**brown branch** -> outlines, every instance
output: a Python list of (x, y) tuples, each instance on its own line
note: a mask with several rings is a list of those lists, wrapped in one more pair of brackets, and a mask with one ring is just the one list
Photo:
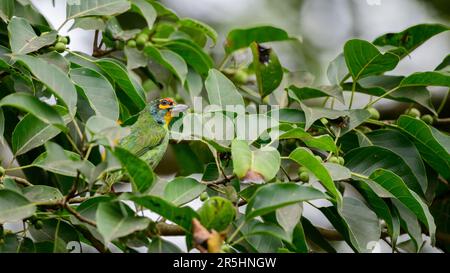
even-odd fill
[(80, 214), (68, 204), (66, 203), (65, 202), (64, 206), (68, 212), (72, 214), (74, 216), (79, 220), (82, 222), (92, 225), (93, 227), (97, 227), (96, 223), (93, 221), (89, 219), (84, 217)]
[(110, 252), (104, 244), (99, 240), (92, 235), (88, 229), (87, 229), (83, 226), (77, 225), (76, 228), (87, 240), (91, 242), (91, 245), (101, 253), (110, 253)]

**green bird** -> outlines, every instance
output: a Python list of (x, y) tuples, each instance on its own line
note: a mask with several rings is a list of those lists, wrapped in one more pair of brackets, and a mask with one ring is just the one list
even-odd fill
[(176, 104), (175, 101), (170, 98), (164, 98), (162, 99), (154, 100), (140, 113), (137, 120), (130, 128), (130, 134), (119, 141), (119, 146), (131, 152), (147, 162), (152, 169), (156, 167), (162, 158), (167, 148), (169, 140), (169, 135), (168, 126), (173, 117), (186, 110), (188, 106), (181, 104)]
[[(173, 117), (186, 110), (189, 107), (183, 104), (178, 104), (170, 98), (164, 98), (155, 100), (149, 103), (138, 115), (137, 121), (129, 127), (130, 129), (130, 134), (126, 136), (119, 141), (118, 146), (123, 148), (129, 151), (148, 163), (149, 166), (153, 169), (156, 167), (164, 155), (169, 142), (169, 134), (168, 127)], [(122, 172), (116, 172), (109, 175), (106, 180), (108, 189), (123, 176)]]

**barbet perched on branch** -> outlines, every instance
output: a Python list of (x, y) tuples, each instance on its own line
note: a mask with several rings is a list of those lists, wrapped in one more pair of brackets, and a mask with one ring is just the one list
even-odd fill
[[(119, 141), (119, 146), (131, 152), (139, 157), (146, 162), (153, 169), (156, 167), (164, 155), (168, 145), (169, 139), (169, 132), (168, 127), (173, 117), (186, 110), (188, 106), (181, 104), (176, 104), (171, 98), (164, 98), (155, 100), (149, 103), (145, 109), (139, 113), (137, 120), (134, 124), (130, 126), (130, 134)], [(110, 175), (107, 179), (107, 184), (110, 186), (119, 180), (122, 176), (121, 172)]]

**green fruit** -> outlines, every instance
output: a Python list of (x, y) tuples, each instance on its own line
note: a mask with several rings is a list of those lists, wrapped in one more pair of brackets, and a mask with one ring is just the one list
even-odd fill
[(44, 224), (41, 220), (37, 220), (34, 224), (34, 227), (38, 230), (43, 228)]
[(202, 192), (200, 196), (200, 200), (203, 202), (207, 200), (209, 197), (207, 192)]
[(408, 110), (405, 113), (405, 114), (410, 116), (412, 117), (419, 118), (421, 115), (420, 111), (416, 108), (412, 108)]
[(309, 180), (309, 173), (307, 172), (301, 172), (299, 175), (299, 177), (300, 181), (304, 182), (308, 182)]
[(58, 38), (58, 42), (59, 42), (63, 43), (67, 45), (68, 43), (68, 38), (63, 36), (61, 36)]
[(306, 167), (302, 166), (301, 166), (298, 171), (299, 174), (305, 172), (309, 171), (308, 170)]
[(146, 41), (142, 39), (137, 39), (136, 42), (136, 46), (139, 50), (143, 50), (146, 44)]
[(144, 47), (152, 47), (153, 46), (152, 42), (148, 41), (146, 42)]
[(136, 41), (140, 41), (138, 40), (144, 41), (144, 43), (148, 41), (149, 40), (149, 36), (145, 34), (138, 34), (136, 37)]
[(343, 157), (339, 156), (338, 159), (339, 162), (337, 162), (341, 165), (344, 165), (345, 163), (345, 159)]
[(0, 167), (0, 176), (1, 178), (4, 174), (5, 176), (6, 171), (5, 170), (1, 165)]
[(339, 164), (339, 160), (338, 157), (334, 156), (333, 156), (327, 161), (331, 163)]
[(431, 115), (427, 114), (425, 115), (424, 115), (421, 117), (422, 121), (423, 121), (428, 124), (431, 125), (433, 124), (434, 120), (434, 119)]
[(152, 30), (147, 27), (146, 27), (139, 33), (147, 36), (151, 33), (151, 31)]
[(322, 162), (322, 157), (318, 156), (320, 155), (315, 155), (315, 157), (318, 161)]
[(66, 49), (66, 44), (65, 44), (61, 42), (57, 42), (55, 45), (55, 50), (60, 53), (63, 53)]
[(131, 48), (135, 48), (136, 46), (136, 41), (133, 39), (132, 39), (127, 42), (127, 46)]
[(380, 114), (378, 110), (375, 108), (371, 107), (367, 109), (370, 113), (371, 115), (371, 119), (378, 120), (380, 119)]
[(234, 75), (233, 78), (234, 81), (240, 84), (244, 84), (247, 83), (248, 77), (248, 73), (243, 70), (237, 70)]

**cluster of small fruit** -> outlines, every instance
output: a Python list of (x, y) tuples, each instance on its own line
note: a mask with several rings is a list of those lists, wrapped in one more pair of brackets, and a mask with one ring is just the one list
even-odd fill
[(433, 116), (429, 115), (430, 114), (421, 115), (421, 112), (416, 108), (410, 108), (406, 110), (404, 114), (415, 118), (419, 118), (426, 123), (430, 125), (432, 125), (434, 121), (434, 120)]
[[(301, 166), (298, 171), (298, 176), (299, 176), (298, 180), (299, 180), (302, 182), (309, 182), (310, 177), (309, 176), (309, 172), (307, 168), (303, 166)], [(345, 161), (343, 157), (339, 156), (331, 156), (326, 160), (327, 162), (336, 164), (343, 165), (345, 164)], [(321, 162), (322, 162), (322, 158), (318, 155), (316, 155), (315, 158)]]
[(52, 51), (56, 51), (60, 53), (66, 52), (65, 51), (66, 49), (68, 44), (70, 43), (69, 37), (65, 36), (58, 36), (58, 37), (54, 45), (53, 45), (48, 48)]
[(151, 30), (148, 28), (143, 28), (140, 33), (137, 34), (134, 38), (127, 41), (126, 45), (131, 48), (136, 48), (140, 50), (143, 50), (146, 46), (150, 46), (153, 44), (149, 41), (150, 39)]

